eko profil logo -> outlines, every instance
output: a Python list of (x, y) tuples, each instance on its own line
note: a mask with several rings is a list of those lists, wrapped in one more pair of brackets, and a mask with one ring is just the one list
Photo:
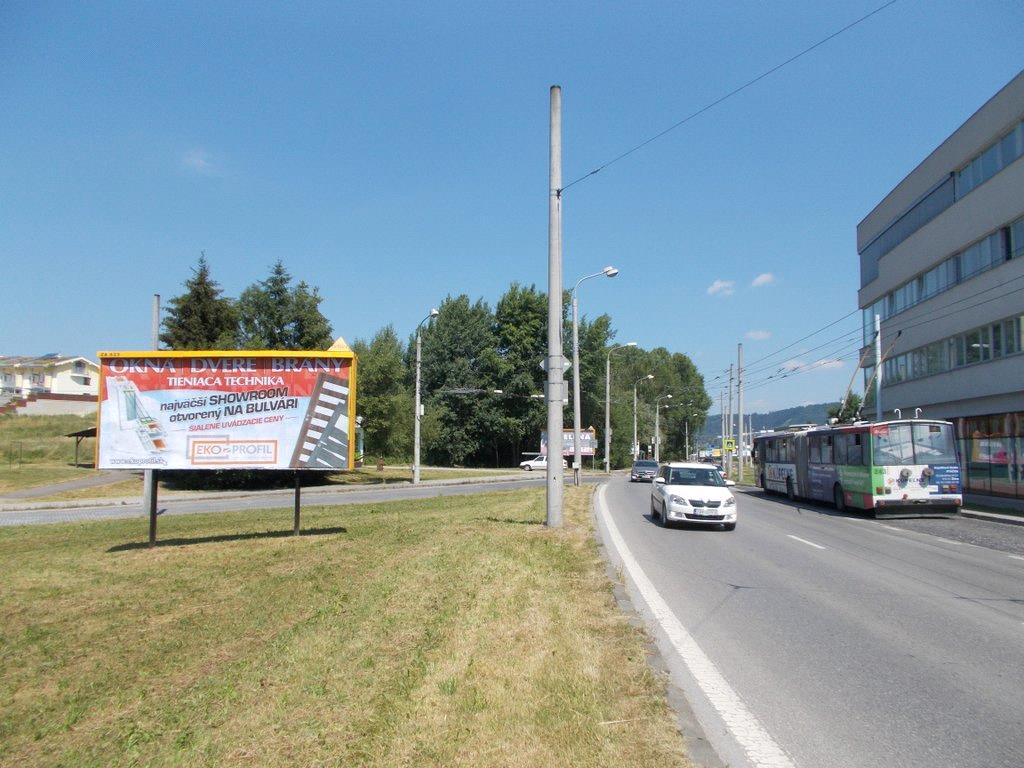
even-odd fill
[(189, 439), (189, 458), (193, 466), (265, 465), (273, 465), (277, 464), (278, 441), (271, 439), (190, 438)]

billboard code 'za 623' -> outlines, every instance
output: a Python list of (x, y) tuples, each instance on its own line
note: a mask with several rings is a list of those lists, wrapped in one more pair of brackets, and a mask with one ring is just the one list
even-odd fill
[(352, 352), (176, 352), (101, 352), (97, 463), (99, 469), (346, 469), (354, 466), (356, 361)]

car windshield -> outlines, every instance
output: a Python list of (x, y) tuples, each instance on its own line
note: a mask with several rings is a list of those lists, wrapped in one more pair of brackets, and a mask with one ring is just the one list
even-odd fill
[(634, 468), (639, 469), (656, 469), (658, 466), (657, 462), (651, 461), (638, 461), (634, 463)]
[(673, 468), (670, 473), (669, 480), (669, 485), (682, 485), (705, 486), (721, 487), (725, 485), (724, 479), (716, 469), (710, 468)]

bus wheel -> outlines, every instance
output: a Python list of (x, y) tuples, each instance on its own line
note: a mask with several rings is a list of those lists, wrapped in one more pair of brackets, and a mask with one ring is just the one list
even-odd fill
[(788, 477), (786, 483), (786, 492), (787, 498), (791, 501), (795, 501), (796, 497), (792, 479), (791, 477)]
[(846, 510), (845, 497), (841, 485), (837, 484), (834, 487), (833, 497), (834, 495), (834, 504), (838, 512), (845, 512)]
[(765, 478), (763, 472), (760, 476), (760, 485), (762, 489), (766, 493), (770, 492), (766, 485)]

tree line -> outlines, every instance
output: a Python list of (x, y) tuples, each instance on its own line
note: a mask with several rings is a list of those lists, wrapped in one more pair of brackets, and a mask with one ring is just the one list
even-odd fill
[[(546, 406), (542, 396), (546, 376), (542, 366), (547, 354), (547, 296), (535, 287), (513, 283), (492, 307), (482, 299), (473, 300), (465, 294), (447, 297), (438, 307), (438, 316), (422, 326), (421, 385), (424, 414), (421, 423), (421, 443), (424, 463), (452, 466), (515, 466), (528, 454), (539, 452), (541, 432), (546, 428)], [(162, 342), (172, 349), (325, 349), (333, 342), (330, 324), (319, 311), (319, 290), (300, 281), (297, 286), (279, 261), (266, 279), (250, 286), (235, 300), (224, 296), (204, 258), (198, 263), (182, 294), (171, 300), (163, 325)], [(611, 410), (613, 467), (629, 463), (633, 429), (633, 385), (639, 380), (637, 418), (638, 441), (645, 446), (653, 441), (655, 396), (673, 394), (661, 403), (662, 458), (682, 458), (687, 425), (693, 446), (711, 404), (702, 377), (688, 356), (662, 348), (622, 347), (612, 357)], [(412, 455), (415, 360), (415, 332), (403, 340), (390, 324), (366, 340), (357, 338), (352, 345), (358, 359), (357, 410), (363, 424), (365, 456), (407, 461)], [(579, 331), (582, 428), (596, 427), (599, 449), (598, 462), (603, 461), (606, 357), (617, 336), (608, 314), (581, 318)], [(563, 299), (567, 360), (572, 359), (568, 293)], [(572, 408), (566, 407), (565, 426), (572, 428)], [(565, 375), (571, 392), (572, 369)]]

